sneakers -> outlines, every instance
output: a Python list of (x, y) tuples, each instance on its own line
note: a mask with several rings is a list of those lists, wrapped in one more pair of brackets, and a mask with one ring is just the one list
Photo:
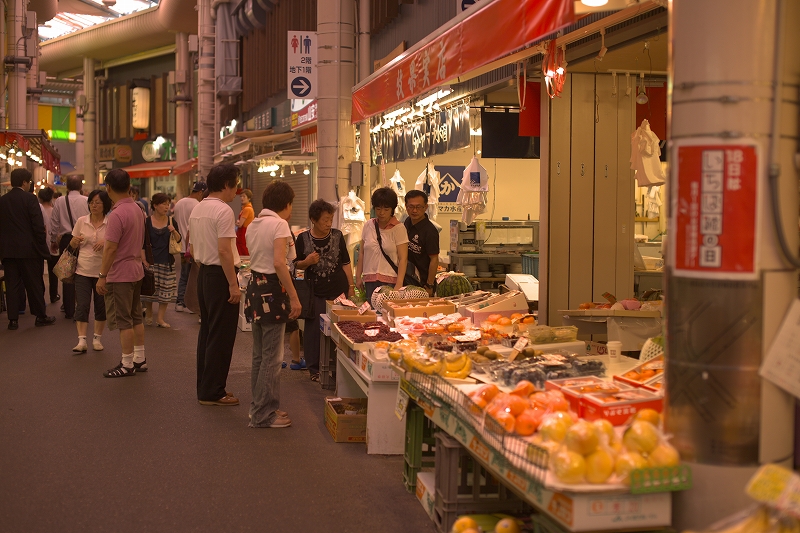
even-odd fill
[(266, 427), (273, 428), (283, 428), (291, 426), (292, 423), (288, 416), (276, 416), (272, 423), (271, 423)]
[(137, 369), (124, 367), (121, 361), (117, 366), (103, 373), (103, 376), (107, 378), (114, 378), (134, 376)]
[(199, 404), (209, 406), (234, 406), (239, 405), (239, 400), (235, 397), (229, 394), (215, 401), (198, 400)]
[(83, 353), (87, 352), (88, 348), (87, 342), (85, 337), (79, 337), (79, 339), (78, 344), (71, 350), (75, 353)]
[(101, 351), (105, 348), (104, 347), (101, 342), (100, 338), (101, 337), (96, 335), (93, 337), (92, 346), (94, 351)]
[(134, 361), (133, 366), (134, 364), (134, 370), (137, 372), (147, 372), (148, 369), (146, 359), (145, 360), (139, 363), (138, 363)]
[(190, 309), (183, 304), (181, 303), (177, 303), (175, 309), (176, 311), (191, 314), (195, 314)]
[(304, 358), (301, 358), (300, 362), (295, 362), (293, 361), (289, 366), (291, 370), (302, 370), (306, 369), (306, 363)]

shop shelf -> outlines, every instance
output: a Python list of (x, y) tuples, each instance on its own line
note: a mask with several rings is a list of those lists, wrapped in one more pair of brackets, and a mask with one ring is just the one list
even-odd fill
[(533, 275), (537, 280), (539, 277), (539, 256), (538, 252), (533, 254), (522, 254), (522, 269), (524, 274)]
[(651, 468), (635, 470), (630, 473), (631, 483), (631, 492), (634, 494), (641, 494), (663, 492), (689, 490), (692, 486), (692, 476), (690, 467), (683, 465), (673, 467)]

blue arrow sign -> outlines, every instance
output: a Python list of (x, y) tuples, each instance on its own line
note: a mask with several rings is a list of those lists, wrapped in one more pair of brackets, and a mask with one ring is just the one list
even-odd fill
[(307, 96), (311, 91), (312, 86), (310, 81), (306, 77), (300, 76), (293, 79), (290, 85), (291, 90), (294, 95), (298, 98), (303, 98)]

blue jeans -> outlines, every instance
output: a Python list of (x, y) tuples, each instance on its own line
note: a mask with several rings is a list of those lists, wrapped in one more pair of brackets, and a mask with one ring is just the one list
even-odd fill
[(176, 304), (184, 305), (184, 298), (192, 263), (191, 261), (187, 261), (181, 260), (181, 264), (180, 275), (178, 284), (177, 293)]
[(268, 427), (277, 417), (276, 411), (280, 406), (280, 371), (284, 353), (284, 343), (285, 323), (273, 324), (255, 320), (252, 325), (253, 342), (251, 380), (252, 401), (250, 407), (250, 427)]

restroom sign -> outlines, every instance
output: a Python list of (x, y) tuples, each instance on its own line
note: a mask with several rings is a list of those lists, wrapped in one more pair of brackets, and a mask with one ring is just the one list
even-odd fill
[(675, 276), (719, 279), (752, 279), (758, 276), (757, 256), (757, 211), (759, 191), (758, 145), (754, 142), (733, 144), (711, 143), (695, 140), (676, 143), (672, 182), (675, 189), (671, 203), (669, 251), (672, 257), (673, 272)]
[(288, 99), (315, 99), (317, 94), (317, 77), (316, 73), (317, 55), (317, 37), (315, 32), (299, 31), (288, 31), (288, 62), (287, 95)]

